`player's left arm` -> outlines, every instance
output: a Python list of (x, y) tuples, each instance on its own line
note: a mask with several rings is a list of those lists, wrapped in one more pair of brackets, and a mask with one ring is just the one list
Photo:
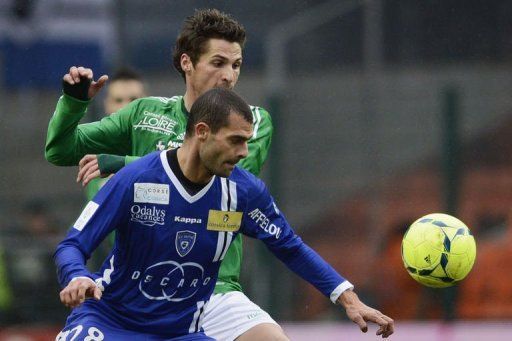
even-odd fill
[(335, 270), (317, 253), (302, 241), (289, 225), (285, 217), (280, 211), (265, 186), (260, 180), (256, 180), (256, 186), (251, 187), (247, 209), (242, 220), (242, 233), (262, 240), (273, 254), (286, 264), (288, 268), (313, 285), (333, 302), (341, 304), (345, 308), (347, 315), (353, 322), (357, 323), (364, 333), (367, 329), (366, 321), (376, 322), (380, 327), (376, 334), (386, 337), (392, 334), (394, 329), (393, 320), (380, 312), (364, 304), (353, 291), (353, 285)]
[(237, 166), (239, 166), (257, 176), (258, 176), (267, 158), (272, 139), (273, 127), (270, 114), (263, 108), (251, 106), (251, 110), (253, 114), (253, 136), (248, 142), (248, 156), (240, 161)]

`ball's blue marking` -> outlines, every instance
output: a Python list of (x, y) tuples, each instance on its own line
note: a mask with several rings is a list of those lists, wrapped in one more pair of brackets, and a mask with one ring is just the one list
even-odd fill
[(438, 220), (432, 222), (432, 224), (433, 224), (440, 227), (448, 227), (448, 224), (447, 226), (444, 222), (440, 221), (436, 221)]

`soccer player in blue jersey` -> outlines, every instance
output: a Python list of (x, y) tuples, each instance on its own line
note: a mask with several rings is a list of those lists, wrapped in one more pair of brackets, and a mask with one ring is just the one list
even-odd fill
[[(73, 309), (58, 339), (117, 340), (123, 339), (190, 340), (213, 340), (204, 334), (201, 327), (204, 309), (213, 291), (220, 264), (232, 240), (239, 233), (262, 240), (272, 252), (292, 270), (313, 285), (334, 302), (343, 305), (349, 318), (366, 332), (368, 320), (379, 325), (377, 334), (386, 337), (393, 333), (393, 320), (378, 311), (363, 304), (352, 290), (353, 285), (340, 275), (294, 233), (262, 182), (250, 173), (235, 166), (248, 152), (247, 142), (253, 134), (251, 110), (247, 104), (231, 90), (217, 88), (208, 91), (197, 99), (191, 109), (183, 145), (178, 149), (152, 153), (125, 167), (112, 178), (88, 204), (55, 252), (59, 281), (64, 288), (60, 294), (61, 301)], [(117, 230), (115, 245), (98, 273), (92, 274), (85, 267), (86, 260), (97, 245), (113, 230)]]

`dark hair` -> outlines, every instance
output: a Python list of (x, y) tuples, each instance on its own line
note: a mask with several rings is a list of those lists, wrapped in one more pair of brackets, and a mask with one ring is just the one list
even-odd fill
[(248, 104), (238, 95), (234, 91), (223, 88), (213, 88), (200, 96), (194, 103), (191, 108), (187, 124), (186, 131), (186, 136), (192, 136), (194, 131), (194, 127), (197, 123), (202, 122), (206, 123), (210, 128), (213, 133), (216, 133), (219, 129), (228, 125), (228, 118), (231, 113), (237, 114), (243, 117), (249, 123), (253, 124), (253, 118), (251, 110)]
[(129, 67), (121, 67), (115, 71), (112, 77), (110, 77), (110, 82), (112, 82), (120, 80), (128, 81), (129, 80), (133, 80), (142, 82), (143, 80), (141, 76), (138, 72), (133, 69)]
[(187, 17), (184, 22), (181, 32), (176, 41), (173, 53), (173, 63), (175, 68), (182, 76), (185, 80), (185, 73), (181, 67), (181, 56), (185, 53), (190, 56), (192, 64), (195, 66), (201, 55), (206, 52), (206, 45), (209, 39), (214, 38), (226, 40), (226, 41), (239, 43), (243, 49), (246, 37), (245, 28), (229, 15), (216, 9), (200, 9), (195, 11), (194, 15)]

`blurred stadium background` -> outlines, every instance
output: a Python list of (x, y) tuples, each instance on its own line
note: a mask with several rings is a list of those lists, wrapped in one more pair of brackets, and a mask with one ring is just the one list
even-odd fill
[[(274, 1), (66, 0), (0, 0), (0, 12), (0, 196), (0, 340), (52, 340), (68, 312), (58, 302), (58, 288), (51, 256), (56, 244), (79, 213), (85, 201), (81, 187), (75, 183), (76, 168), (54, 167), (44, 160), (43, 151), (47, 125), (60, 92), (60, 79), (72, 64), (90, 66), (98, 75), (111, 72), (120, 65), (131, 65), (143, 73), (152, 95), (167, 96), (184, 93), (184, 86), (170, 61), (172, 45), (184, 18), (196, 8), (214, 7), (233, 14), (249, 31), (243, 66), (237, 89), (249, 102), (268, 108), (276, 125), (271, 154), (263, 175), (284, 212), (305, 240), (355, 284), (361, 298), (397, 320), (395, 340), (512, 340), (512, 100), (512, 2), (504, 0), (446, 0), (442, 1), (396, 0), (339, 1), (289, 0)], [(292, 340), (374, 340), (375, 327), (365, 336), (345, 320), (344, 314), (302, 280), (289, 272), (256, 242), (247, 240), (242, 276), (247, 294), (284, 325)], [(416, 217), (436, 211), (455, 214), (473, 230), (479, 251), (473, 272), (457, 287), (444, 290), (427, 290), (409, 278), (400, 261), (400, 243), (403, 232)], [(102, 117), (101, 100), (96, 100), (86, 119), (90, 121)]]

